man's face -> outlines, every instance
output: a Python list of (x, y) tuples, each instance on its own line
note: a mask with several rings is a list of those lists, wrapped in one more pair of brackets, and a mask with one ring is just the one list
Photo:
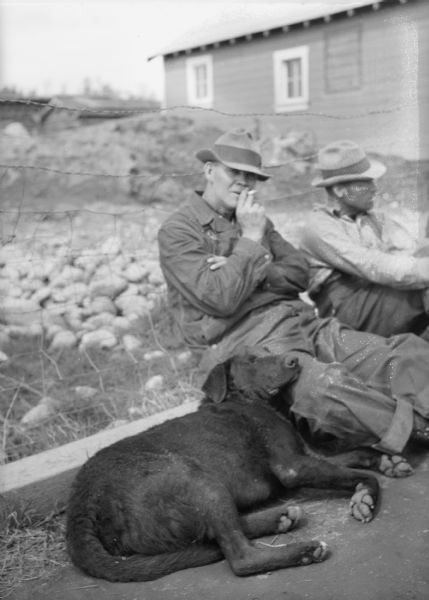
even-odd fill
[(218, 208), (231, 212), (236, 209), (237, 204), (240, 193), (246, 188), (250, 190), (254, 189), (258, 180), (256, 175), (250, 172), (237, 170), (226, 166), (221, 163), (211, 163), (211, 167), (206, 172), (206, 177), (211, 184), (215, 202)]
[(377, 188), (373, 180), (364, 180), (360, 181), (354, 181), (336, 186), (338, 188), (337, 195), (342, 203), (348, 210), (352, 214), (366, 213), (366, 212), (373, 208), (374, 202), (373, 201)]

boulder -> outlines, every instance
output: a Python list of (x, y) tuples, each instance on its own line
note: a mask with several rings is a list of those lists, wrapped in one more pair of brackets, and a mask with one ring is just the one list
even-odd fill
[(52, 287), (48, 285), (44, 285), (38, 289), (32, 294), (31, 299), (32, 301), (36, 302), (41, 306), (47, 299), (51, 297), (52, 291)]
[(132, 329), (132, 324), (129, 319), (123, 316), (116, 316), (111, 323), (111, 327), (113, 331), (117, 337), (121, 337)]
[(117, 236), (111, 236), (104, 241), (102, 245), (100, 250), (102, 254), (110, 256), (115, 256), (121, 251), (123, 242), (121, 238)]
[(151, 361), (165, 356), (164, 352), (160, 350), (153, 350), (155, 351), (151, 351), (144, 353), (143, 357), (145, 361)]
[(29, 299), (9, 298), (0, 298), (0, 320), (8, 324), (22, 326), (30, 325), (35, 322), (40, 322), (41, 318), (41, 308), (38, 302)]
[(77, 386), (73, 389), (78, 397), (84, 400), (89, 400), (93, 398), (97, 393), (98, 391), (97, 389), (90, 386)]
[(157, 390), (161, 389), (164, 383), (164, 379), (162, 375), (154, 375), (145, 382), (144, 388), (146, 391), (150, 391)]
[(141, 296), (133, 295), (128, 296), (122, 296), (121, 298), (117, 298), (115, 302), (116, 305), (123, 315), (129, 318), (132, 315), (136, 315), (140, 317), (145, 316), (154, 306), (145, 298)]
[(114, 317), (111, 313), (105, 312), (101, 312), (103, 313), (96, 314), (90, 317), (82, 323), (82, 329), (86, 331), (94, 331), (103, 328), (107, 328), (111, 329), (111, 327)]
[(61, 330), (55, 333), (49, 347), (49, 351), (57, 350), (61, 350), (74, 347), (78, 344), (78, 339), (76, 335), (72, 331), (68, 330)]
[(132, 263), (124, 270), (124, 275), (130, 283), (131, 282), (138, 283), (142, 281), (147, 277), (149, 273), (148, 269), (136, 263)]
[(92, 299), (91, 303), (88, 308), (88, 311), (90, 311), (94, 314), (105, 313), (109, 313), (112, 315), (116, 315), (117, 311), (116, 307), (114, 303), (110, 297), (106, 296), (97, 296)]
[(44, 396), (37, 405), (30, 409), (20, 420), (20, 424), (24, 426), (33, 426), (37, 425), (46, 420), (56, 412), (57, 412), (60, 406), (60, 402), (48, 396)]
[(122, 343), (124, 347), (127, 352), (131, 352), (139, 349), (142, 347), (142, 343), (140, 339), (135, 336), (131, 334), (125, 334), (122, 339)]
[(108, 349), (113, 348), (117, 343), (117, 339), (113, 332), (107, 329), (98, 329), (98, 330), (85, 333), (82, 337), (79, 348), (82, 350), (86, 350), (91, 348)]
[(98, 296), (107, 296), (110, 298), (114, 299), (126, 289), (128, 285), (126, 279), (116, 275), (111, 275), (95, 281), (91, 283), (89, 287), (91, 298), (94, 298)]

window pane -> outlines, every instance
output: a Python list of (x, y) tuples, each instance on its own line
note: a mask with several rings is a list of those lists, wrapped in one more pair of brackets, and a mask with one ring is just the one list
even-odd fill
[(296, 98), (302, 96), (302, 70), (301, 61), (300, 57), (295, 59), (291, 59), (283, 62), (284, 84), (283, 89), (285, 90), (285, 94), (286, 98)]
[(204, 98), (208, 95), (207, 84), (207, 69), (205, 64), (202, 64), (195, 67), (195, 92), (197, 98)]

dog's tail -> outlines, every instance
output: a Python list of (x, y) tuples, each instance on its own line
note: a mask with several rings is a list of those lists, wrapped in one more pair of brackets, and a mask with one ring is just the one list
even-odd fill
[(155, 555), (148, 555), (136, 554), (128, 556), (116, 556), (111, 554), (106, 550), (94, 531), (88, 519), (86, 525), (81, 521), (68, 528), (67, 537), (67, 547), (73, 564), (91, 576), (105, 579), (114, 582), (150, 581), (183, 569), (201, 566), (222, 560), (223, 555), (216, 543), (194, 544), (179, 550)]

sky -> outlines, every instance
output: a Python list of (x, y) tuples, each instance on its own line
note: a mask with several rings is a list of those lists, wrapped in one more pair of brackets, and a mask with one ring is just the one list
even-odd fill
[(53, 95), (61, 93), (75, 94), (82, 93), (86, 85), (97, 92), (107, 85), (123, 96), (143, 96), (161, 99), (163, 92), (163, 70), (161, 57), (147, 60), (178, 38), (185, 39), (188, 33), (193, 34), (214, 28), (220, 34), (236, 23), (242, 25), (248, 22), (250, 29), (257, 28), (263, 20), (280, 18), (306, 5), (312, 10), (319, 5), (349, 7), (351, 0), (236, 0), (0, 0), (0, 88), (11, 87), (24, 94)]

